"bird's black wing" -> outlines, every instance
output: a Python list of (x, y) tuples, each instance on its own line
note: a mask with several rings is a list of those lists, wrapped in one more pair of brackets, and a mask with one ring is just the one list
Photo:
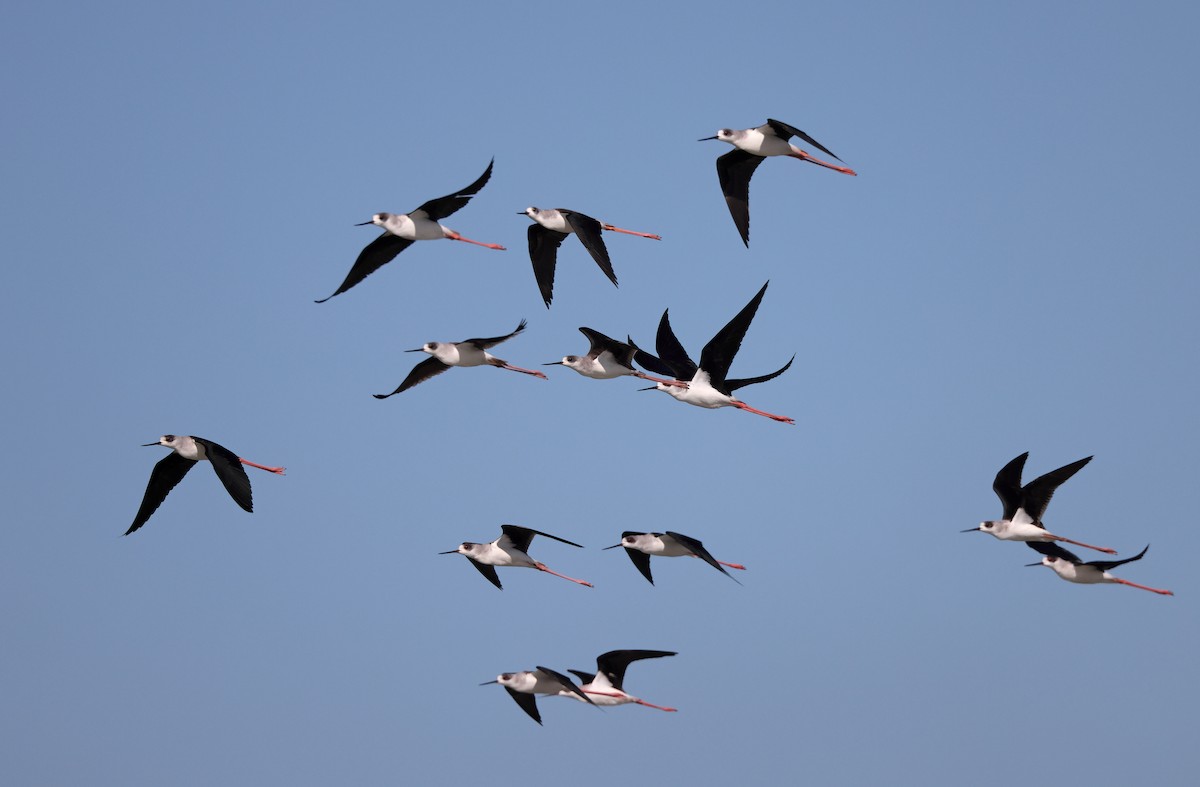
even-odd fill
[(806, 133), (790, 125), (774, 119), (768, 119), (767, 124), (774, 132), (779, 137), (785, 140), (792, 136), (796, 136), (825, 153), (834, 158), (841, 161), (839, 157), (827, 148), (822, 145)]
[(193, 440), (204, 447), (206, 455), (210, 461), (217, 476), (236, 503), (245, 511), (252, 512), (252, 499), (251, 486), (247, 473), (238, 456), (231, 451), (209, 440), (192, 436)]
[(567, 234), (548, 229), (536, 223), (529, 226), (527, 232), (530, 257), (538, 288), (548, 309), (552, 301), (557, 252)]
[(653, 650), (637, 650), (632, 649), (609, 651), (597, 657), (597, 667), (599, 671), (605, 674), (614, 688), (623, 692), (623, 679), (627, 668), (632, 661), (661, 657), (674, 656), (677, 652), (672, 652)]
[(700, 368), (708, 373), (713, 387), (721, 390), (724, 385), (726, 375), (762, 300), (769, 282), (766, 282), (756, 295), (703, 347), (700, 358)]
[(1021, 507), (1032, 517), (1034, 522), (1040, 523), (1043, 515), (1056, 489), (1089, 462), (1093, 458), (1089, 456), (1040, 476), (1023, 487), (1021, 495)]
[(541, 726), (542, 722), (537, 706), (535, 695), (516, 691), (506, 686), (505, 689), (519, 706), (536, 722)]
[(124, 535), (129, 535), (144, 525), (170, 492), (197, 462), (186, 458), (173, 451), (155, 465), (144, 494), (143, 500), (133, 522)]
[(467, 558), (472, 565), (486, 578), (499, 589), (503, 590), (499, 577), (494, 566), (481, 563), (473, 559), (468, 556)]
[(644, 577), (654, 586), (654, 581), (652, 576), (650, 562), (650, 555), (632, 548), (625, 547), (625, 550), (629, 556), (632, 562)]
[(629, 345), (633, 350), (633, 358), (637, 364), (641, 366), (645, 369), (656, 374), (665, 375), (674, 377), (674, 370), (665, 364), (662, 360), (638, 347), (633, 341), (631, 337), (627, 336), (627, 341)]
[(574, 211), (561, 211), (564, 215), (566, 220), (596, 263), (614, 285), (618, 284), (602, 234), (603, 229), (601, 223), (596, 219)]
[(1110, 561), (1091, 561), (1084, 564), (1085, 565), (1092, 566), (1101, 571), (1108, 571), (1123, 564), (1139, 560), (1143, 557), (1147, 550), (1149, 545), (1148, 545), (1139, 553), (1132, 557), (1120, 560)]
[(516, 525), (504, 524), (501, 529), (514, 546), (521, 552), (527, 552), (534, 535), (539, 535), (570, 545), (582, 548), (582, 545), (567, 540), (550, 534)]
[(392, 259), (414, 242), (400, 237), (386, 231), (370, 243), (362, 250), (344, 281), (335, 292), (326, 298), (314, 302), (322, 303), (353, 287)]
[(1007, 463), (997, 474), (994, 480), (993, 489), (1002, 503), (1003, 509), (1003, 520), (1011, 521), (1021, 506), (1021, 479), (1024, 465), (1029, 455), (1027, 451)]
[(659, 359), (671, 369), (671, 373), (676, 380), (692, 380), (698, 368), (688, 355), (671, 328), (669, 320), (669, 310), (664, 310), (656, 336), (656, 349)]
[(438, 221), (451, 215), (466, 205), (475, 194), (479, 192), (488, 181), (492, 173), (494, 158), (480, 177), (470, 185), (452, 194), (424, 202), (417, 210), (422, 211), (433, 221)]
[(749, 182), (755, 170), (765, 158), (736, 149), (717, 158), (716, 163), (721, 189), (724, 194), (730, 213), (744, 243), (748, 248), (749, 222), (748, 195)]
[(732, 393), (733, 391), (746, 386), (760, 383), (771, 380), (780, 375), (790, 368), (795, 356), (794, 356), (781, 368), (771, 373), (759, 377), (728, 380), (725, 381), (725, 393)]
[(1080, 564), (1081, 560), (1078, 556), (1062, 547), (1058, 544), (1054, 542), (1042, 542), (1031, 541), (1025, 542), (1028, 547), (1043, 555), (1062, 559), (1074, 564)]
[(669, 536), (684, 546), (695, 555), (727, 576), (740, 584), (733, 576), (728, 573), (725, 569), (707, 550), (699, 540), (685, 535), (669, 531), (664, 534)]
[(503, 342), (508, 340), (521, 333), (526, 328), (526, 320), (522, 319), (516, 329), (508, 335), (498, 337), (484, 338), (471, 338), (465, 340), (459, 344), (470, 344), (482, 350), (486, 350)]
[(388, 394), (373, 394), (374, 398), (384, 399), (407, 390), (451, 368), (434, 357), (430, 357), (415, 366), (398, 388)]
[(579, 330), (589, 341), (589, 351), (588, 355), (594, 358), (599, 356), (602, 352), (608, 351), (623, 365), (631, 369), (636, 349), (629, 344), (623, 343), (593, 329), (580, 326)]
[(564, 687), (580, 697), (590, 704), (594, 704), (590, 698), (568, 677), (557, 671), (538, 665), (536, 669), (558, 680)]

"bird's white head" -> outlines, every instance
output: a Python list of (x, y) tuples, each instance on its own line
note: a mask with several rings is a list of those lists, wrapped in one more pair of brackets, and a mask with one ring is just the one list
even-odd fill
[(717, 131), (716, 135), (709, 137), (700, 139), (699, 141), (718, 140), (727, 142), (733, 144), (745, 131), (723, 128)]
[(462, 554), (468, 556), (468, 557), (481, 549), (484, 545), (471, 542), (462, 542), (456, 549), (440, 553), (438, 554)]
[(170, 447), (175, 447), (177, 438), (177, 436), (168, 434), (160, 437), (158, 441), (146, 444), (143, 444), (143, 447), (160, 445)]
[(375, 226), (385, 227), (386, 222), (391, 218), (391, 214), (387, 213), (375, 213), (370, 221), (358, 223), (357, 226), (377, 225)]

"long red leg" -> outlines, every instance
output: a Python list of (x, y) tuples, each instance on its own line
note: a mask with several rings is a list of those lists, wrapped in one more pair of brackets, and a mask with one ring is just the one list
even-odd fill
[(795, 419), (789, 417), (776, 415), (763, 411), (759, 410), (739, 401), (732, 404), (740, 409), (767, 417), (777, 421), (794, 425)]
[(448, 232), (444, 231), (445, 237), (452, 240), (462, 241), (492, 249), (499, 250), (507, 250), (504, 246), (498, 244), (494, 244), (476, 241), (466, 238), (455, 232), (452, 234), (448, 234)]
[(595, 587), (591, 583), (578, 579), (573, 578), (556, 572), (548, 568), (543, 563), (538, 563), (534, 566), (539, 570), (557, 576), (587, 587)]
[(1113, 577), (1110, 581), (1117, 583), (1149, 591), (1162, 595), (1168, 595), (1172, 596), (1175, 594), (1172, 591), (1163, 589), (1158, 589), (1143, 585), (1138, 584), (1127, 580), (1120, 579)]
[(803, 151), (790, 153), (789, 156), (806, 161), (853, 176), (858, 175), (855, 171), (849, 168), (836, 165), (817, 158)]
[(662, 239), (660, 235), (644, 233), (619, 228), (610, 224), (603, 224), (602, 226), (604, 230), (612, 231), (620, 233), (635, 235), (641, 237), (658, 240)]
[(1100, 547), (1062, 537), (1058, 536), (1051, 536), (1052, 540), (1060, 541), (1087, 548), (1104, 553), (1114, 555), (1118, 552), (1110, 548)]
[(671, 386), (688, 387), (687, 383), (683, 381), (673, 380), (668, 380), (654, 377), (641, 372), (634, 371), (631, 375), (641, 379)]
[(650, 703), (643, 700), (634, 698), (632, 702), (645, 706), (669, 712), (677, 712), (678, 709), (670, 707), (661, 706)]
[(239, 461), (244, 464), (253, 467), (277, 474), (284, 475), (286, 467), (272, 467), (261, 465), (239, 457)]
[(717, 560), (719, 564), (735, 569), (742, 570), (746, 570), (746, 567), (744, 565)]
[(537, 377), (545, 380), (549, 378), (544, 373), (537, 371), (514, 366), (503, 361), (499, 366), (502, 368), (523, 373)]

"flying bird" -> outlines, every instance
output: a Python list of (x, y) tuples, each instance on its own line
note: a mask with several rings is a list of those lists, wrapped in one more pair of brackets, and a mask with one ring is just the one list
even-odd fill
[(634, 356), (639, 349), (631, 343), (622, 343), (586, 326), (577, 329), (588, 338), (590, 345), (588, 353), (582, 356), (572, 355), (564, 356), (561, 361), (551, 362), (543, 365), (563, 365), (586, 377), (593, 379), (611, 379), (623, 376), (632, 376), (653, 382), (676, 386), (685, 386), (686, 384), (678, 381), (655, 378), (633, 367)]
[(473, 566), (489, 581), (499, 589), (503, 589), (495, 568), (499, 566), (526, 567), (536, 569), (588, 587), (594, 587), (591, 583), (564, 575), (547, 568), (544, 564), (531, 558), (527, 553), (534, 536), (539, 535), (582, 549), (582, 545), (539, 531), (506, 523), (502, 527), (502, 535), (491, 543), (462, 542), (458, 548), (438, 554), (461, 554), (467, 557)]
[(604, 230), (634, 235), (650, 239), (661, 240), (661, 236), (619, 228), (578, 212), (566, 209), (541, 209), (531, 206), (518, 215), (526, 215), (536, 222), (528, 227), (529, 253), (538, 287), (547, 308), (551, 305), (558, 248), (569, 234), (575, 234), (603, 272), (616, 287), (618, 283), (602, 234)]
[(535, 695), (540, 694), (552, 696), (572, 696), (589, 704), (595, 704), (569, 677), (543, 666), (538, 666), (535, 670), (500, 674), (495, 680), (482, 683), (480, 685), (501, 684), (517, 704), (536, 722), (541, 726), (542, 722), (537, 706)]
[(1110, 554), (1117, 554), (1113, 549), (1095, 546), (1049, 533), (1041, 520), (1056, 489), (1092, 460), (1090, 456), (1049, 472), (1022, 486), (1021, 478), (1028, 451), (1012, 459), (999, 471), (994, 479), (993, 488), (1002, 503), (1003, 515), (1001, 520), (984, 521), (978, 526), (960, 532), (985, 532), (1001, 540), (1032, 542), (1064, 542)]
[(793, 136), (803, 140), (830, 156), (841, 161), (838, 157), (803, 131), (777, 120), (769, 119), (765, 125), (745, 130), (720, 129), (715, 136), (703, 138), (698, 141), (719, 140), (734, 145), (736, 149), (719, 157), (716, 164), (721, 188), (732, 217), (744, 243), (748, 247), (749, 222), (748, 195), (749, 182), (755, 170), (766, 156), (787, 156), (810, 162), (849, 175), (857, 175), (853, 170), (823, 161), (792, 145), (787, 141)]
[(138, 511), (125, 535), (129, 535), (145, 524), (171, 491), (199, 461), (208, 460), (230, 496), (245, 511), (252, 512), (252, 497), (249, 479), (242, 465), (246, 465), (282, 475), (286, 468), (264, 466), (239, 457), (233, 452), (210, 440), (193, 436), (164, 435), (157, 441), (142, 446), (166, 446), (173, 451), (155, 465)]
[(1059, 577), (1072, 583), (1087, 584), (1112, 583), (1125, 585), (1164, 595), (1175, 595), (1172, 591), (1150, 587), (1112, 576), (1109, 571), (1118, 566), (1141, 559), (1148, 549), (1148, 545), (1137, 555), (1123, 560), (1083, 562), (1079, 557), (1054, 543), (1042, 543), (1030, 542), (1029, 546), (1044, 555), (1041, 561), (1026, 566), (1046, 566), (1052, 568)]
[(656, 341), (657, 357), (639, 350), (635, 355), (635, 360), (650, 371), (672, 375), (677, 381), (687, 381), (686, 387), (660, 383), (651, 388), (641, 390), (662, 390), (682, 402), (709, 409), (731, 406), (785, 423), (794, 424), (794, 418), (772, 414), (752, 407), (733, 396), (733, 391), (742, 387), (771, 380), (789, 369), (794, 356), (783, 367), (769, 374), (753, 378), (731, 380), (725, 378), (767, 288), (765, 283), (752, 300), (703, 347), (699, 365), (691, 360), (670, 327), (667, 310), (661, 319)]
[[(596, 673), (569, 669), (579, 680), (581, 693), (594, 704), (598, 706), (613, 706), (634, 703), (668, 712), (676, 712), (676, 708), (661, 706), (650, 703), (626, 693), (623, 688), (624, 676), (627, 668), (633, 661), (678, 655), (674, 652), (652, 650), (614, 650), (598, 655)], [(573, 692), (562, 695), (580, 699)]]
[(480, 177), (470, 185), (456, 192), (424, 203), (412, 212), (405, 214), (375, 213), (370, 221), (360, 223), (355, 226), (376, 225), (386, 230), (362, 250), (344, 281), (333, 294), (315, 303), (322, 303), (348, 290), (397, 256), (416, 240), (447, 239), (466, 242), (498, 250), (505, 250), (502, 245), (480, 242), (466, 238), (457, 232), (438, 223), (466, 205), (489, 180), (493, 168), (494, 158)]
[(624, 531), (621, 542), (605, 549), (624, 547), (633, 564), (650, 583), (654, 584), (650, 563), (650, 556), (670, 557), (687, 556), (699, 558), (736, 582), (738, 581), (725, 570), (724, 566), (739, 570), (746, 570), (744, 565), (716, 560), (708, 551), (700, 540), (681, 534), (668, 531), (664, 533)]
[(429, 342), (420, 347), (404, 352), (424, 352), (432, 356), (416, 365), (397, 389), (387, 394), (372, 394), (376, 399), (384, 399), (407, 390), (453, 367), (469, 367), (487, 365), (531, 375), (543, 379), (548, 379), (544, 373), (515, 366), (485, 351), (519, 334), (526, 328), (526, 321), (522, 320), (513, 332), (504, 336), (488, 338), (474, 338), (455, 343), (439, 342)]

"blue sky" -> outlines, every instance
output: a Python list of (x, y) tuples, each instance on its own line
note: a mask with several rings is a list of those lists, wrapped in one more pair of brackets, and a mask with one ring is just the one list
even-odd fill
[[(524, 783), (857, 784), (1189, 784), (1200, 764), (1190, 730), (1199, 694), (1195, 523), (1198, 257), (1194, 7), (1185, 3), (763, 4), (761, 14), (706, 2), (668, 9), (615, 1), (604, 6), (230, 4), (12, 7), (0, 32), (0, 77), (8, 113), (0, 211), (6, 245), (6, 544), (0, 555), (3, 770), (12, 784)], [(496, 353), (524, 367), (586, 350), (581, 325), (650, 345), (662, 309), (693, 354), (768, 280), (771, 284), (731, 373), (751, 377), (797, 357), (788, 374), (742, 392), (751, 405), (797, 418), (794, 428), (736, 411), (687, 408), (630, 380), (592, 381), (553, 366), (547, 382), (488, 369), (455, 370), (381, 403), (419, 358), (402, 349), (530, 327)], [(1071, 586), (1032, 562), (1028, 548), (957, 532), (1001, 513), (990, 486), (997, 469), (1027, 450), (1026, 480), (1087, 455), (1097, 457), (1057, 493), (1045, 520), (1066, 535), (1147, 557), (1118, 575), (1177, 592), (1169, 599), (1127, 588)], [(751, 248), (743, 248), (719, 192), (713, 162), (729, 146), (696, 139), (773, 117), (803, 128), (860, 172), (856, 179), (791, 160), (764, 161), (751, 184)], [(632, 666), (626, 688), (679, 714), (542, 699), (540, 729), (490, 680), (503, 670), (590, 668), (597, 653), (618, 648), (674, 649), (678, 656)], [(470, 183), (495, 156), (493, 180), (447, 225), (509, 251), (420, 242), (358, 287), (322, 305), (376, 229), (352, 226), (379, 211), (402, 212)], [(177, 487), (143, 531), (122, 539), (162, 449), (139, 447), (165, 433), (200, 434), (258, 462), (288, 466), (283, 479), (251, 470), (256, 513), (240, 512), (203, 465)], [(562, 246), (553, 309), (542, 306), (525, 251), (525, 206), (567, 207), (665, 239), (606, 238), (621, 286), (613, 289), (573, 239)], [(553, 533), (588, 548), (534, 541), (534, 556), (596, 589), (512, 568), (497, 592), (460, 557), (435, 553), (495, 537), (505, 521)], [(748, 565), (739, 587), (697, 561), (657, 560), (652, 588), (614, 545), (623, 530), (669, 530), (700, 537), (718, 558)]]

